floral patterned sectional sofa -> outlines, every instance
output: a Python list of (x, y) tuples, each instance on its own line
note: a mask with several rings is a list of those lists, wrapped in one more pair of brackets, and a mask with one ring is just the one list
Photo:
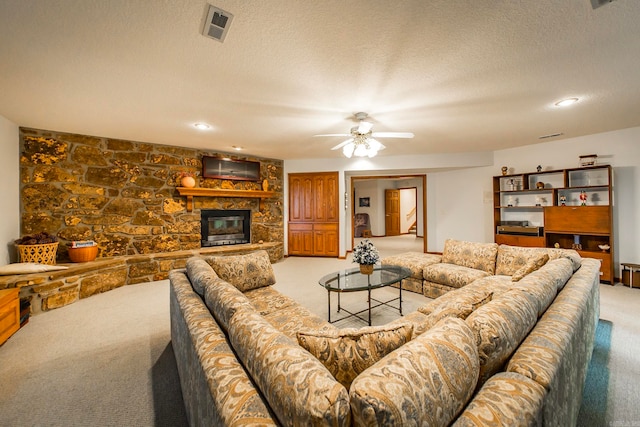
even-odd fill
[[(294, 426), (405, 425), (464, 426), (575, 425), (599, 314), (599, 260), (581, 259), (576, 252), (500, 246), (493, 260), (511, 265), (512, 274), (486, 274), (431, 301), (414, 312), (383, 326), (340, 330), (273, 288), (275, 278), (266, 252), (222, 257), (189, 258), (185, 269), (170, 272), (171, 335), (190, 425), (290, 425)], [(477, 247), (469, 242), (455, 242), (460, 247)], [(448, 264), (444, 253), (439, 264)]]

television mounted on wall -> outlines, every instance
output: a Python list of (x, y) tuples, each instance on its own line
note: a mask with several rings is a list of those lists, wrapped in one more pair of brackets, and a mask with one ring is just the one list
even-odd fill
[(207, 178), (233, 180), (260, 181), (260, 163), (258, 162), (243, 160), (235, 160), (221, 157), (203, 156), (202, 162), (203, 168), (202, 177)]

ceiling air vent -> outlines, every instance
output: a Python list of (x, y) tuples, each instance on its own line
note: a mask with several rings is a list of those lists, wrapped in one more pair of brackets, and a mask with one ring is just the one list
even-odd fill
[(590, 0), (591, 4), (593, 9), (603, 6), (610, 3), (615, 0)]
[(204, 36), (223, 42), (233, 19), (233, 15), (229, 13), (211, 5), (208, 5), (207, 15), (203, 26), (202, 33)]

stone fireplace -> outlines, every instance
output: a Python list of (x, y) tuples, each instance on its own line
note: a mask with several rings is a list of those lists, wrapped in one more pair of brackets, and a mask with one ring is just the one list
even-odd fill
[(229, 210), (203, 209), (201, 212), (201, 247), (228, 245), (251, 243), (251, 210)]

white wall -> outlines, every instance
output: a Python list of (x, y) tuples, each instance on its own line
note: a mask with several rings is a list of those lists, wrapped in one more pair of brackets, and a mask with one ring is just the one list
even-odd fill
[(19, 129), (17, 125), (11, 122), (2, 116), (0, 116), (0, 169), (2, 172), (0, 182), (0, 199), (3, 205), (2, 214), (2, 221), (0, 221), (0, 265), (11, 263), (11, 257), (15, 257), (15, 249), (12, 242), (16, 239), (20, 237), (19, 196)]

